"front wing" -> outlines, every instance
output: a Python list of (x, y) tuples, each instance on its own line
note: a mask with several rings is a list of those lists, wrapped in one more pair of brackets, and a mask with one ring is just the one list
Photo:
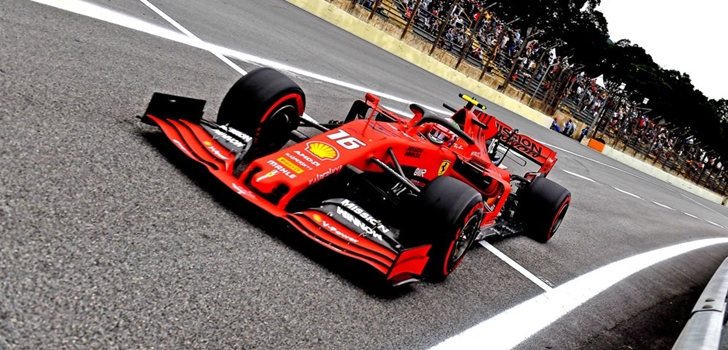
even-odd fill
[(389, 237), (389, 242), (379, 239), (336, 219), (324, 206), (291, 213), (266, 198), (266, 194), (252, 184), (250, 180), (254, 174), (247, 170), (236, 176), (236, 170), (252, 139), (236, 130), (201, 119), (204, 101), (169, 95), (155, 93), (142, 119), (146, 123), (159, 127), (171, 142), (187, 157), (206, 167), (210, 173), (232, 190), (243, 198), (272, 214), (287, 221), (295, 229), (319, 244), (335, 252), (366, 263), (385, 276), (388, 282), (395, 285), (416, 281), (422, 278), (424, 270), (429, 258), (430, 245), (424, 245), (411, 248), (404, 248)]

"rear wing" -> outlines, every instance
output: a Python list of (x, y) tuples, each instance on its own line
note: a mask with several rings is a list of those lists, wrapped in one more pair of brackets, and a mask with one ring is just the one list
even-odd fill
[(557, 159), (556, 152), (530, 137), (526, 135), (518, 133), (514, 133), (512, 127), (492, 116), (477, 110), (476, 115), (481, 122), (487, 125), (489, 129), (494, 128), (488, 134), (488, 138), (495, 138), (520, 155), (540, 166), (539, 173), (548, 174), (555, 164)]

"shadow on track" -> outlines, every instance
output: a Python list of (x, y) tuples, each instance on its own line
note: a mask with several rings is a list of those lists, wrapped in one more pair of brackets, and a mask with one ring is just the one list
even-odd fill
[(249, 224), (260, 229), (289, 247), (293, 247), (307, 258), (336, 274), (373, 297), (388, 300), (396, 299), (412, 292), (412, 286), (408, 285), (397, 287), (392, 287), (373, 269), (362, 263), (336, 254), (308, 239), (289, 226), (283, 221), (272, 216), (236, 194), (215, 178), (201, 165), (183, 155), (161, 132), (143, 130), (138, 133), (148, 144), (155, 148), (172, 164), (202, 189), (211, 195), (213, 199), (229, 210), (245, 220)]

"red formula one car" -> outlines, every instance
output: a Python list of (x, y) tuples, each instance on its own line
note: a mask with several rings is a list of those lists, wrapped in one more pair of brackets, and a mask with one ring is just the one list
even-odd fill
[[(569, 206), (571, 196), (569, 191), (545, 177), (557, 161), (555, 152), (482, 111), (484, 107), (471, 97), (460, 95), (467, 103), (459, 110), (446, 106), (454, 112), (450, 118), (441, 117), (417, 105), (411, 105), (412, 116), (401, 116), (380, 106), (378, 97), (368, 93), (363, 101), (355, 101), (345, 120), (319, 124), (304, 117), (305, 97), (300, 87), (286, 76), (270, 68), (262, 68), (250, 72), (234, 84), (221, 103), (216, 123), (201, 118), (205, 101), (155, 93), (142, 119), (146, 123), (158, 126), (177, 148), (187, 156), (205, 166), (217, 178), (243, 198), (287, 222), (299, 232), (333, 251), (366, 263), (381, 273), (390, 284), (397, 285), (423, 279), (442, 280), (456, 268), (473, 242), (495, 235), (505, 236), (524, 232), (541, 241), (548, 241), (557, 230)], [(538, 166), (538, 170), (521, 176), (512, 174), (501, 164), (504, 158), (513, 154)], [(309, 137), (300, 131), (302, 127), (319, 129), (320, 133)]]

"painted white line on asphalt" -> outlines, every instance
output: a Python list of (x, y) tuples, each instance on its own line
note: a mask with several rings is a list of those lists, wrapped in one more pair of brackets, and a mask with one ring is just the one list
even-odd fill
[[(146, 6), (156, 13), (166, 21), (176, 28), (188, 37), (201, 43), (204, 43), (201, 39), (188, 30), (157, 7), (146, 0), (138, 0)], [(212, 50), (207, 50), (219, 59), (241, 75), (245, 75), (247, 72), (240, 67), (235, 64), (227, 58), (217, 52)]]
[(633, 197), (639, 199), (643, 199), (639, 196), (624, 190), (620, 189), (616, 187), (613, 186), (611, 187), (617, 191), (622, 193)]
[(658, 203), (660, 202), (652, 201), (651, 202), (656, 205), (670, 210), (674, 210), (674, 209), (664, 204)]
[(459, 334), (444, 341), (432, 348), (440, 350), (459, 349), (511, 349), (602, 292), (628, 277), (650, 266), (682, 254), (710, 246), (728, 243), (728, 238), (714, 238), (688, 242), (654, 250), (611, 263), (567, 282), (549, 291), (524, 302), (470, 328)]
[(700, 219), (697, 216), (686, 212), (684, 212), (682, 213), (690, 217), (697, 219)]
[(563, 169), (560, 170), (562, 171), (573, 176), (586, 180), (593, 183), (596, 183), (596, 181), (592, 179), (587, 177), (570, 171)]
[(636, 174), (602, 162), (588, 157), (566, 149), (541, 141), (541, 143), (548, 147), (553, 148), (558, 150), (578, 157), (595, 163), (617, 171), (624, 173), (629, 175), (649, 182), (649, 179), (645, 177)]
[(519, 264), (513, 260), (497, 249), (489, 243), (485, 241), (480, 241), (480, 244), (496, 256), (534, 283), (547, 292), (554, 288), (547, 284), (542, 280), (527, 270)]
[[(212, 49), (215, 46), (208, 45), (193, 33), (184, 27), (157, 7), (146, 0), (139, 0), (139, 1), (156, 13), (166, 21), (179, 30), (188, 37), (193, 40), (195, 40), (202, 44), (201, 47), (211, 47), (206, 49), (205, 49), (240, 74), (244, 75), (248, 73), (243, 69), (218, 52)], [(305, 112), (302, 117), (317, 124), (320, 123)]]
[(411, 112), (407, 112), (403, 110), (401, 110), (380, 104), (381, 107), (388, 110), (398, 114), (406, 118), (410, 118), (413, 113), (410, 111)]
[(713, 225), (721, 228), (726, 228), (721, 225), (709, 220), (704, 220), (707, 222)]
[[(80, 0), (31, 0), (35, 2), (106, 22), (142, 32), (165, 39), (218, 54), (262, 66), (267, 66), (314, 79), (359, 92), (370, 92), (382, 98), (409, 105), (414, 101), (358, 85), (346, 82), (285, 64), (221, 46), (212, 44), (160, 26), (143, 21), (137, 18)], [(435, 112), (447, 115), (451, 112), (439, 108), (423, 105), (425, 107)]]
[(685, 198), (698, 205), (716, 214), (722, 215), (724, 214), (720, 213), (713, 209), (693, 199), (686, 195), (681, 193), (681, 195)]

